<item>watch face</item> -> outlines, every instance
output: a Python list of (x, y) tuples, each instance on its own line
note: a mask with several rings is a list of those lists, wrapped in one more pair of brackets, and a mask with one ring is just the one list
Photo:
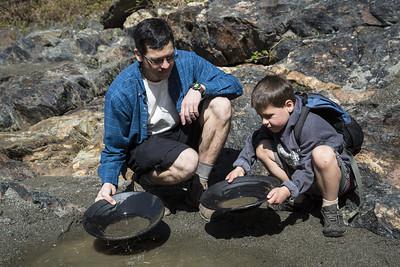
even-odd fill
[(192, 86), (193, 89), (196, 90), (200, 90), (201, 88), (201, 84), (197, 82), (195, 82)]

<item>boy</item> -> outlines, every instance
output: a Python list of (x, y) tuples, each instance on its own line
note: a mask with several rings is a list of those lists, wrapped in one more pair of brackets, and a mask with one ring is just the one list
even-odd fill
[(336, 131), (329, 123), (319, 116), (311, 112), (307, 116), (298, 144), (295, 139), (293, 129), (301, 113), (302, 105), (300, 97), (295, 95), (292, 87), (287, 80), (275, 75), (266, 75), (255, 87), (251, 95), (252, 106), (262, 118), (262, 126), (247, 139), (244, 147), (234, 164), (235, 169), (226, 176), (227, 182), (232, 182), (235, 178), (246, 174), (256, 159), (260, 160), (271, 175), (277, 177), (282, 181), (282, 185), (271, 190), (267, 196), (268, 204), (280, 204), (289, 198), (294, 199), (304, 193), (319, 193), (322, 197), (322, 207), (321, 211), (324, 225), (323, 234), (329, 237), (338, 237), (343, 235), (345, 231), (342, 218), (339, 213), (338, 206), (338, 197), (344, 194), (354, 187), (354, 176), (351, 171), (350, 162), (351, 156), (343, 149), (344, 143), (343, 136)]

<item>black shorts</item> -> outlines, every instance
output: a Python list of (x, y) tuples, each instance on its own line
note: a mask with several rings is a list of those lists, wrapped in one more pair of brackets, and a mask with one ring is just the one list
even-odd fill
[(175, 161), (181, 152), (188, 148), (194, 148), (197, 152), (201, 133), (200, 121), (196, 120), (192, 124), (180, 125), (168, 131), (159, 134), (148, 136), (150, 137), (140, 144), (135, 146), (136, 147), (127, 150), (127, 166), (139, 175), (146, 173), (153, 170), (164, 171), (168, 169)]

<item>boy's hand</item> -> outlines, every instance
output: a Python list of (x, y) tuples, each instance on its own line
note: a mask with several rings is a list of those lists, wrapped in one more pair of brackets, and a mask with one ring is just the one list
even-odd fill
[(111, 196), (115, 194), (116, 192), (116, 188), (113, 184), (109, 183), (104, 183), (101, 188), (95, 200), (95, 202), (100, 201), (98, 200), (104, 199), (110, 203), (110, 204), (115, 205), (116, 203), (116, 202)]
[(273, 188), (269, 193), (267, 196), (267, 202), (270, 204), (280, 204), (284, 202), (289, 196), (290, 198), (290, 193), (289, 189), (285, 186), (283, 186), (281, 187)]
[(233, 180), (237, 178), (239, 176), (244, 176), (245, 174), (245, 172), (243, 168), (239, 166), (238, 166), (230, 172), (226, 177), (225, 180), (229, 183), (233, 182)]

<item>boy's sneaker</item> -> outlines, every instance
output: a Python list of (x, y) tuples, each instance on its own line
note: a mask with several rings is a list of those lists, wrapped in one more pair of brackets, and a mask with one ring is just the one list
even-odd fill
[(324, 226), (323, 227), (323, 231), (324, 236), (329, 237), (340, 237), (344, 235), (345, 230), (342, 216), (340, 215), (339, 210), (336, 204), (332, 204), (334, 205), (326, 206), (321, 208), (321, 212)]

